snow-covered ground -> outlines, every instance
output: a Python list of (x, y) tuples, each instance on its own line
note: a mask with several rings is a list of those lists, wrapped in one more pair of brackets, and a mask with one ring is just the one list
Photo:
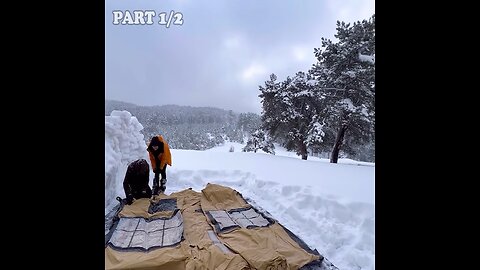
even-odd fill
[[(167, 167), (167, 194), (190, 187), (200, 192), (208, 182), (229, 186), (239, 191), (251, 203), (267, 211), (282, 224), (291, 230), (342, 270), (353, 269), (375, 269), (375, 164), (341, 159), (338, 164), (331, 164), (325, 159), (310, 157), (306, 161), (282, 148), (276, 147), (276, 155), (261, 153), (249, 153), (241, 152), (243, 145), (236, 143), (226, 143), (222, 146), (204, 151), (172, 149), (172, 167)], [(123, 124), (114, 127), (125, 131), (121, 141), (133, 136), (126, 150), (129, 154), (123, 153), (121, 148), (116, 151), (106, 150), (106, 197), (113, 198), (117, 196), (124, 196), (121, 184), (126, 167), (126, 160), (132, 161), (142, 156), (141, 151), (145, 151), (145, 146), (139, 143), (138, 128), (128, 129), (127, 121)], [(111, 162), (123, 160), (116, 168), (118, 178), (107, 177), (107, 158)], [(123, 159), (109, 157), (122, 151)], [(232, 145), (235, 152), (229, 152)], [(115, 184), (107, 183), (116, 180)], [(133, 151), (137, 146), (139, 151)], [(136, 125), (135, 120), (130, 120)]]

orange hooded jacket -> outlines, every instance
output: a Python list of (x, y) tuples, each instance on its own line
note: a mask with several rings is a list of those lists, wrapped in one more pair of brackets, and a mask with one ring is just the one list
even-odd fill
[[(170, 150), (168, 144), (163, 138), (160, 134), (156, 137), (164, 144), (164, 151), (160, 158), (160, 168), (162, 168), (167, 164), (171, 166), (172, 166), (171, 155)], [(149, 157), (151, 162), (152, 168), (152, 169), (156, 167), (156, 163), (154, 155), (147, 147), (147, 151), (149, 152)], [(147, 144), (150, 145), (151, 141)]]

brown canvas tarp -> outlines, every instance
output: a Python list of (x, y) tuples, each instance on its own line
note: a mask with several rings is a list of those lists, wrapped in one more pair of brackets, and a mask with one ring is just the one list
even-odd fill
[(173, 215), (174, 211), (163, 211), (149, 214), (148, 210), (151, 204), (164, 199), (174, 199), (183, 219), (183, 237), (180, 243), (171, 247), (160, 247), (148, 251), (126, 250), (115, 248), (110, 245), (105, 248), (105, 269), (192, 269), (211, 269), (226, 270), (257, 269), (261, 270), (286, 269), (298, 269), (308, 263), (319, 259), (319, 256), (308, 253), (293, 240), (277, 222), (273, 221), (267, 226), (246, 228), (238, 227), (226, 232), (217, 231), (213, 221), (205, 215), (210, 211), (221, 210), (228, 211), (234, 209), (250, 209), (251, 207), (238, 192), (230, 188), (218, 185), (208, 184), (202, 192), (196, 192), (190, 189), (184, 190), (167, 196), (163, 194), (154, 199), (138, 199), (131, 205), (126, 205), (120, 213), (119, 217), (127, 218), (140, 217), (150, 220), (160, 218), (167, 219)]
[[(312, 261), (319, 259), (319, 256), (308, 253), (299, 246), (285, 231), (277, 222), (269, 226), (253, 228), (249, 229), (245, 228), (239, 228), (227, 233), (219, 233), (218, 235), (225, 245), (240, 255), (255, 269), (298, 269), (302, 266)], [(208, 184), (202, 192), (201, 204), (203, 211), (207, 213), (212, 210), (228, 210), (240, 208), (246, 208), (250, 206), (245, 201), (238, 192), (230, 188), (213, 184)]]

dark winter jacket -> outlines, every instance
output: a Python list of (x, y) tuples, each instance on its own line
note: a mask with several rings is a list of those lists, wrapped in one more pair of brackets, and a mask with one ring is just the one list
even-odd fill
[(136, 198), (134, 199), (145, 198), (150, 198), (152, 193), (151, 189), (148, 184), (149, 184), (149, 165), (145, 159), (138, 159), (129, 164), (127, 170), (124, 180), (123, 185), (125, 193), (127, 199)]

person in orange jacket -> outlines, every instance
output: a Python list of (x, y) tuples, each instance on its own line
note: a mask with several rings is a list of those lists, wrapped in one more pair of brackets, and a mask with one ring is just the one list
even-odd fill
[[(158, 195), (159, 191), (164, 192), (166, 188), (166, 181), (167, 183), (166, 174), (166, 170), (167, 164), (171, 166), (172, 165), (171, 156), (170, 150), (168, 144), (161, 135), (153, 136), (147, 148), (153, 171), (155, 175), (153, 181), (153, 186), (152, 195)], [(161, 174), (161, 181), (159, 178), (159, 174)], [(160, 186), (158, 185), (160, 181)]]

